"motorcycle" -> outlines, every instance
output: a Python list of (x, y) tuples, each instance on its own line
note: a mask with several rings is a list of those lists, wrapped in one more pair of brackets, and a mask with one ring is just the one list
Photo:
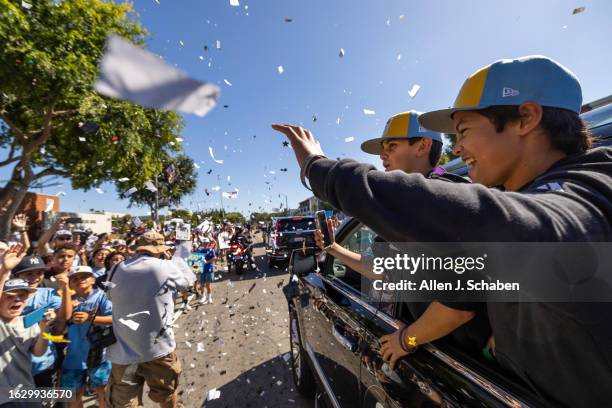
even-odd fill
[(228, 268), (230, 272), (233, 266), (235, 270), (238, 275), (242, 274), (245, 270), (249, 270), (254, 264), (251, 253), (251, 245), (244, 246), (246, 245), (236, 241), (231, 242), (227, 257)]

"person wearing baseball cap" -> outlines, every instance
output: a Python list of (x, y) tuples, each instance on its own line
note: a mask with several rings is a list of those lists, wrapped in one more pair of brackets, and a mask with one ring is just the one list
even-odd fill
[(443, 144), (442, 134), (425, 129), (420, 124), (418, 118), (421, 112), (409, 111), (396, 114), (387, 121), (382, 136), (365, 141), (361, 145), (361, 150), (367, 153), (380, 156), (386, 171), (401, 170), (411, 174), (417, 172), (427, 176), (437, 164), (441, 156)]
[[(70, 317), (71, 312), (68, 308), (71, 306), (70, 302), (63, 302), (61, 297), (56, 289), (47, 287), (39, 287), (44, 281), (45, 273), (48, 269), (41, 257), (35, 256), (25, 256), (12, 271), (13, 276), (26, 281), (29, 287), (35, 289), (34, 294), (29, 297), (21, 314), (26, 315), (42, 308), (47, 308), (54, 312), (60, 320), (67, 321)], [(58, 351), (52, 342), (42, 356), (32, 356), (32, 372), (36, 386), (49, 388), (58, 386), (58, 372), (61, 367), (58, 363)], [(68, 280), (58, 276), (59, 283), (64, 283), (64, 290), (67, 290)]]
[[(388, 241), (455, 242), (539, 242), (612, 241), (612, 147), (592, 147), (591, 135), (579, 115), (582, 99), (581, 86), (575, 75), (560, 63), (544, 56), (528, 56), (497, 61), (478, 70), (465, 81), (452, 108), (422, 114), (419, 119), (422, 126), (433, 131), (457, 133), (457, 140), (453, 150), (468, 165), (473, 184), (442, 183), (413, 174), (377, 172), (372, 166), (348, 160), (328, 160), (310, 132), (298, 126), (272, 125), (290, 140), (303, 177), (308, 178), (315, 196), (363, 222)], [(517, 304), (488, 302), (487, 309), (496, 345), (495, 354), (500, 365), (518, 375), (552, 406), (590, 407), (608, 405), (607, 390), (612, 388), (611, 362), (612, 308), (611, 303), (525, 303)], [(397, 360), (408, 355), (404, 348), (434, 340), (445, 333), (419, 338), (412, 325), (406, 330), (381, 338), (383, 356), (394, 365)]]
[(91, 325), (111, 325), (113, 321), (112, 316), (112, 303), (104, 291), (94, 288), (95, 282), (95, 274), (90, 266), (81, 265), (71, 269), (68, 275), (70, 286), (76, 293), (72, 297), (74, 304), (72, 315), (68, 323), (67, 337), (70, 342), (67, 347), (62, 369), (61, 386), (75, 390), (76, 403), (81, 403), (86, 384), (97, 393), (99, 405), (103, 406), (104, 402), (106, 386), (108, 382), (111, 370), (111, 364), (104, 354), (99, 365), (95, 366), (88, 366), (88, 356), (92, 346), (87, 335)]
[[(173, 259), (167, 259), (169, 252), (164, 240), (164, 236), (155, 231), (148, 231), (141, 235), (131, 249), (135, 250), (136, 256), (117, 264), (109, 279), (112, 285), (108, 287), (113, 303), (113, 316), (116, 321), (132, 313), (137, 314), (129, 319), (138, 324), (138, 331), (124, 324), (113, 325), (113, 329), (117, 342), (107, 348), (107, 354), (112, 363), (112, 373), (110, 381), (110, 406), (136, 406), (138, 397), (143, 391), (143, 377), (147, 384), (153, 384), (150, 394), (154, 401), (174, 406), (178, 397), (178, 381), (182, 370), (180, 361), (175, 351), (176, 345), (172, 327), (175, 308), (175, 297), (177, 292), (189, 290), (196, 278), (182, 257), (185, 245), (189, 248), (186, 252), (190, 254), (191, 244), (187, 241), (180, 245)], [(150, 315), (138, 314), (138, 312), (149, 311)]]
[[(21, 260), (21, 247), (17, 245), (8, 249), (4, 255), (0, 264), (0, 345), (0, 373), (0, 389), (12, 389), (19, 386), (26, 388), (34, 388), (35, 384), (31, 369), (32, 365), (31, 355), (40, 356), (44, 355), (48, 347), (48, 341), (41, 335), (46, 329), (49, 321), (55, 317), (53, 310), (47, 311), (43, 320), (29, 327), (25, 327), (22, 313), (28, 299), (37, 290), (28, 285), (26, 281), (17, 278), (8, 279), (11, 272)], [(0, 396), (0, 405), (15, 403), (10, 400), (7, 392), (2, 392)]]

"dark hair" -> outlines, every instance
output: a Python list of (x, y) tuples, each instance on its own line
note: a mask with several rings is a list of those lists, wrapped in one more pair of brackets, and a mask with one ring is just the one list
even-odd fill
[(59, 245), (55, 248), (54, 254), (58, 254), (60, 251), (65, 250), (71, 250), (75, 252), (75, 254), (78, 253), (78, 248), (76, 244), (72, 242), (66, 242), (68, 243), (63, 243)]
[[(432, 143), (429, 154), (429, 161), (431, 166), (434, 167), (436, 166), (440, 159), (442, 154), (443, 143), (432, 139)], [(423, 139), (420, 137), (416, 137), (412, 138), (408, 138), (408, 144), (413, 145)]]
[[(545, 130), (548, 135), (553, 146), (558, 149), (569, 155), (583, 153), (592, 146), (593, 139), (590, 131), (584, 122), (577, 113), (565, 109), (548, 107), (543, 107), (543, 112), (540, 127)], [(503, 131), (508, 122), (520, 120), (521, 117), (518, 106), (494, 106), (474, 111), (488, 118), (495, 126), (498, 133)]]
[(121, 252), (111, 252), (111, 253), (107, 255), (104, 261), (104, 263), (106, 270), (110, 270), (111, 266), (110, 263), (113, 257), (117, 255), (119, 255), (123, 256), (124, 260), (127, 259), (127, 255), (125, 253)]

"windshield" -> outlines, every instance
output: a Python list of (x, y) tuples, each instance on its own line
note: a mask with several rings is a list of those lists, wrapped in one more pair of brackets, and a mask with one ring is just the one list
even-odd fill
[(314, 218), (302, 217), (297, 218), (278, 220), (278, 232), (286, 232), (299, 231), (312, 230), (316, 229)]

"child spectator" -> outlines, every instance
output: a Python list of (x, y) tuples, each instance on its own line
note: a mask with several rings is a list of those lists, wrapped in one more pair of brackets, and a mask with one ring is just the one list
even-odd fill
[(92, 268), (95, 277), (97, 278), (105, 274), (106, 270), (105, 263), (106, 258), (110, 253), (109, 249), (103, 247), (97, 249), (92, 252), (90, 259), (91, 263), (90, 264)]
[[(55, 289), (39, 287), (43, 280), (47, 267), (39, 256), (25, 256), (12, 271), (14, 277), (24, 280), (30, 288), (35, 290), (34, 294), (28, 299), (22, 313), (23, 316), (42, 308), (48, 308), (55, 311), (58, 315), (59, 319), (65, 321), (70, 317), (71, 311), (71, 302), (62, 303), (62, 299)], [(57, 363), (57, 349), (52, 342), (43, 356), (32, 356), (32, 373), (37, 387), (46, 387), (50, 388), (59, 386), (58, 371), (60, 367)], [(66, 292), (68, 285), (68, 279), (64, 276), (58, 276), (57, 280), (63, 287)], [(53, 406), (53, 404), (43, 404), (43, 406)]]
[(88, 367), (87, 362), (90, 349), (90, 345), (87, 334), (91, 324), (106, 325), (112, 324), (112, 304), (104, 291), (94, 288), (95, 280), (92, 269), (87, 266), (79, 266), (69, 273), (70, 287), (76, 292), (73, 298), (75, 305), (71, 320), (68, 325), (68, 337), (69, 343), (63, 365), (63, 370), (61, 383), (62, 387), (76, 390), (76, 401), (70, 402), (69, 407), (82, 407), (82, 399), (85, 389), (86, 380), (89, 386), (95, 390), (98, 396), (98, 408), (105, 408), (105, 392), (111, 370), (111, 364), (103, 354), (101, 365), (94, 367)]
[[(26, 328), (21, 315), (29, 296), (37, 290), (31, 287), (24, 281), (20, 279), (7, 280), (11, 270), (17, 266), (21, 259), (18, 255), (21, 249), (21, 245), (14, 245), (4, 255), (0, 272), (0, 374), (0, 389), (11, 389), (20, 385), (25, 388), (35, 388), (34, 379), (32, 375), (32, 365), (31, 354), (38, 356), (44, 355), (48, 346), (48, 342), (42, 334), (46, 330), (48, 322), (55, 318), (55, 312), (51, 310), (47, 311), (43, 320), (36, 324)], [(1, 392), (0, 397), (0, 405), (11, 402), (8, 398), (8, 392)]]
[(215, 250), (210, 247), (210, 240), (204, 237), (202, 244), (202, 246), (199, 252), (203, 255), (205, 261), (203, 269), (203, 272), (200, 276), (200, 283), (204, 284), (207, 294), (205, 294), (200, 284), (201, 296), (200, 303), (202, 304), (213, 303), (212, 297), (211, 284), (214, 280), (214, 263), (217, 258), (217, 254)]

